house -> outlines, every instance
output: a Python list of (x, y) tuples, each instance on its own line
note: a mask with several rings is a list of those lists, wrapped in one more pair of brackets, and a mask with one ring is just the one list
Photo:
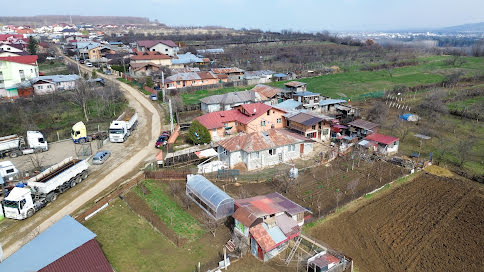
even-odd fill
[(133, 63), (139, 64), (140, 63), (151, 63), (155, 65), (164, 66), (170, 66), (171, 64), (171, 59), (168, 55), (157, 52), (148, 52), (144, 51), (146, 52), (136, 52), (136, 54), (131, 56), (130, 59), (130, 64)]
[(0, 271), (38, 271), (42, 272), (55, 271), (59, 271), (82, 272), (86, 271), (107, 272), (113, 272), (114, 270), (106, 259), (100, 246), (96, 239), (96, 234), (89, 230), (70, 216), (66, 216), (61, 219), (18, 250), (0, 264)]
[(284, 116), (286, 120), (286, 128), (287, 128), (310, 139), (317, 141), (330, 141), (330, 130), (329, 117), (318, 116), (313, 113), (307, 112), (300, 112), (296, 113), (289, 113)]
[(230, 67), (232, 68), (212, 68), (212, 72), (217, 75), (222, 74), (226, 75), (228, 77), (229, 81), (238, 81), (243, 79), (244, 77), (244, 73), (245, 71), (239, 68), (235, 67)]
[(231, 168), (244, 164), (249, 171), (275, 165), (284, 162), (299, 158), (312, 152), (314, 142), (303, 136), (284, 129), (270, 129), (270, 130), (238, 135), (218, 142), (218, 150), (220, 160), (226, 163)]
[(321, 98), (320, 94), (307, 91), (302, 91), (304, 92), (297, 92), (292, 94), (293, 99), (302, 103), (303, 108), (310, 110), (315, 110), (320, 107), (319, 106), (319, 102)]
[(174, 68), (184, 68), (184, 67), (192, 65), (197, 66), (204, 66), (209, 64), (210, 60), (205, 58), (201, 58), (189, 52), (184, 54), (179, 54), (173, 57), (171, 61), (172, 61), (172, 63), (171, 67)]
[(268, 98), (255, 91), (246, 91), (232, 92), (228, 93), (219, 95), (214, 95), (206, 97), (200, 99), (201, 107), (202, 112), (207, 113), (219, 111), (224, 110), (229, 110), (235, 107), (243, 104), (256, 103), (260, 102), (270, 104)]
[(88, 42), (76, 42), (76, 48), (80, 59), (89, 59), (89, 50), (100, 47), (102, 45), (99, 43), (90, 41)]
[(169, 56), (172, 57), (176, 56), (176, 55), (179, 50), (179, 46), (178, 48), (177, 44), (170, 40), (141, 40), (136, 42), (137, 50), (137, 51), (144, 52), (149, 51), (154, 52), (158, 52)]
[(202, 175), (187, 175), (186, 191), (186, 195), (211, 217), (216, 220), (219, 220), (232, 215), (234, 211), (234, 199), (229, 196), (228, 194), (212, 183)]
[[(398, 151), (399, 142), (399, 138), (394, 137), (378, 133), (372, 133), (363, 139), (369, 142), (371, 142), (366, 146), (371, 146), (372, 141), (373, 143), (374, 149), (372, 150), (381, 154), (386, 155), (392, 155), (397, 153)], [(362, 145), (361, 142), (360, 145)]]
[(336, 109), (336, 106), (342, 105), (342, 104), (347, 102), (346, 100), (340, 99), (324, 99), (319, 101), (319, 107), (318, 112), (327, 115), (335, 115), (338, 113)]
[(308, 210), (276, 192), (244, 199), (235, 200), (235, 211), (232, 216), (234, 219), (234, 233), (242, 238), (240, 242), (249, 244), (251, 253), (260, 260), (265, 262), (271, 259), (287, 248), (289, 241), (300, 236), (301, 232), (301, 228), (304, 223), (304, 213)]
[(208, 113), (196, 118), (199, 122), (211, 132), (212, 139), (217, 140), (221, 139), (227, 136), (242, 132), (249, 133), (267, 130), (273, 128), (283, 128), (283, 114), (286, 112), (261, 103), (255, 103), (253, 104), (245, 104), (238, 106), (231, 110)]
[(326, 250), (316, 254), (308, 259), (306, 271), (315, 271), (313, 272), (320, 271), (328, 271), (336, 266), (341, 263), (341, 260), (334, 256), (330, 254), (329, 254), (327, 250)]
[(100, 46), (96, 47), (88, 49), (88, 57), (91, 62), (102, 62), (104, 57), (104, 62), (107, 61), (106, 56), (111, 54), (115, 54), (116, 52), (112, 49), (110, 47), (104, 46)]
[(32, 79), (39, 76), (39, 74), (37, 62), (38, 56), (34, 55), (27, 55), (21, 56), (0, 57), (0, 97), (14, 98), (18, 97), (17, 85), (23, 81)]
[(267, 83), (272, 81), (272, 76), (274, 72), (270, 70), (259, 70), (257, 71), (247, 71), (244, 73), (244, 77), (247, 81), (248, 85), (250, 85), (262, 83)]
[(306, 90), (307, 88), (307, 84), (302, 82), (296, 81), (291, 81), (284, 84), (286, 88), (290, 91), (294, 93), (301, 92), (307, 91)]
[(130, 73), (132, 76), (137, 77), (143, 77), (150, 76), (154, 74), (159, 72), (163, 66), (148, 62), (146, 63), (130, 63), (130, 68), (129, 66)]
[(76, 81), (81, 78), (77, 75), (71, 74), (73, 75), (63, 75), (41, 76), (37, 77), (30, 80), (31, 84), (34, 89), (34, 93), (37, 95), (41, 95), (51, 93), (58, 91), (67, 90), (71, 90), (76, 87)]
[(20, 53), (24, 52), (23, 47), (22, 45), (10, 44), (0, 44), (0, 51), (15, 53)]
[(298, 101), (291, 99), (289, 99), (275, 105), (274, 107), (277, 108), (281, 109), (287, 112), (296, 111), (300, 110), (304, 107), (302, 107), (302, 103)]
[(217, 76), (210, 72), (189, 72), (187, 73), (181, 73), (175, 74), (170, 76), (165, 79), (165, 89), (176, 89), (195, 86), (202, 86), (218, 84), (219, 80)]
[(378, 124), (368, 121), (361, 119), (357, 119), (347, 124), (349, 128), (349, 136), (360, 138), (362, 138), (377, 131), (378, 127)]
[(265, 97), (269, 99), (268, 104), (271, 105), (275, 105), (280, 102), (279, 100), (280, 94), (283, 90), (278, 88), (267, 85), (262, 84), (258, 84), (250, 90), (260, 94), (262, 96), (260, 97)]

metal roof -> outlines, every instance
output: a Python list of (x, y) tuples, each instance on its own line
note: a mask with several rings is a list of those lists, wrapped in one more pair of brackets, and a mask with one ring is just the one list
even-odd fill
[(178, 53), (177, 58), (172, 58), (172, 64), (184, 64), (197, 63), (201, 63), (205, 62), (200, 58), (193, 54), (189, 52), (187, 53), (183, 54), (179, 54)]
[(399, 138), (394, 137), (382, 134), (376, 133), (372, 133), (374, 134), (368, 135), (366, 138), (365, 136), (365, 140), (373, 141), (387, 145), (391, 144), (399, 140)]
[(335, 104), (345, 103), (348, 101), (341, 99), (326, 99), (324, 100), (320, 100), (319, 103), (320, 106), (325, 106)]
[(378, 125), (378, 124), (368, 121), (362, 119), (358, 119), (353, 121), (349, 123), (348, 122), (348, 126), (351, 126), (364, 129), (367, 130), (371, 130), (379, 126)]
[(302, 103), (298, 101), (292, 99), (288, 99), (274, 106), (276, 108), (284, 109), (285, 110), (289, 111), (296, 110), (300, 105), (301, 107)]
[(227, 93), (226, 94), (214, 95), (203, 98), (199, 101), (205, 104), (222, 104), (229, 105), (238, 103), (257, 102), (261, 101), (261, 98), (259, 94), (253, 91), (249, 91), (245, 90), (246, 91), (242, 91)]
[(295, 88), (307, 85), (307, 83), (296, 81), (291, 81), (284, 84), (284, 85), (288, 87), (297, 87)]
[(203, 176), (201, 175), (188, 175), (187, 180), (186, 189), (195, 195), (207, 206), (216, 213), (213, 216), (217, 219), (232, 215), (234, 211), (234, 199), (232, 198), (226, 193)]
[(317, 124), (322, 121), (323, 121), (323, 118), (314, 116), (310, 114), (302, 112), (299, 113), (290, 117), (290, 118), (287, 119), (292, 122), (299, 123), (305, 126), (309, 126)]
[(309, 96), (320, 96), (320, 94), (318, 93), (314, 93), (309, 91), (306, 91), (302, 92), (298, 92), (293, 94), (293, 96), (304, 96), (302, 97)]
[(75, 81), (81, 78), (77, 75), (73, 74), (70, 75), (57, 75), (41, 76), (33, 78), (30, 80), (33, 84), (34, 83), (40, 80), (44, 80), (54, 82), (64, 82)]
[(21, 248), (0, 264), (0, 271), (37, 271), (56, 261), (63, 256), (96, 237), (96, 235), (81, 224), (69, 216), (65, 216), (60, 220)]

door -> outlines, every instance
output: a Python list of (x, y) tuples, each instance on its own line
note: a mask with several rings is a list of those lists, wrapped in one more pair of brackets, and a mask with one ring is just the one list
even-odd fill
[(260, 246), (258, 244), (257, 247), (258, 256), (260, 260), (264, 260), (264, 258), (262, 250)]
[(303, 142), (300, 146), (300, 155), (302, 156), (304, 152), (304, 144)]

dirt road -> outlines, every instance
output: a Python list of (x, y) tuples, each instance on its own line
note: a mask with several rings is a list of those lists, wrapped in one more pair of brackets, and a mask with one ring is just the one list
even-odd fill
[[(2, 230), (0, 241), (4, 247), (4, 258), (9, 256), (30, 240), (66, 215), (70, 214), (78, 209), (101, 192), (114, 184), (122, 182), (124, 177), (136, 170), (148, 159), (150, 159), (156, 152), (151, 143), (155, 141), (161, 132), (161, 125), (159, 112), (147, 98), (137, 90), (126, 84), (118, 82), (121, 88), (130, 102), (130, 106), (134, 108), (139, 114), (140, 122), (138, 132), (131, 136), (127, 143), (136, 146), (135, 150), (126, 155), (126, 160), (118, 165), (112, 165), (97, 173), (91, 174), (84, 185), (85, 190), (76, 190), (77, 196), (72, 192), (74, 188), (62, 195), (64, 198), (58, 200), (64, 200), (52, 204), (40, 211), (31, 218), (23, 221), (20, 227), (14, 226)], [(114, 76), (99, 75), (107, 80), (112, 80), (117, 81)], [(90, 73), (92, 70), (82, 66), (81, 69)], [(55, 207), (61, 208), (55, 211)], [(67, 199), (68, 195), (72, 198)], [(68, 58), (68, 61), (74, 62)]]

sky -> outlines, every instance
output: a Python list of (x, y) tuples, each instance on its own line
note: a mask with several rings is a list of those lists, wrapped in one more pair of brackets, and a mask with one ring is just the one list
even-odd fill
[(14, 1), (5, 1), (1, 6), (0, 16), (22, 16), (55, 14), (60, 15), (85, 15), (136, 16), (149, 18), (171, 26), (204, 26), (213, 25), (237, 28), (254, 28), (277, 31), (283, 29), (288, 29), (296, 31), (364, 31), (418, 29), (436, 28), (471, 23), (484, 22), (484, 0), (478, 0), (202, 0), (85, 0), (72, 2), (65, 0), (22, 0), (22, 5)]

